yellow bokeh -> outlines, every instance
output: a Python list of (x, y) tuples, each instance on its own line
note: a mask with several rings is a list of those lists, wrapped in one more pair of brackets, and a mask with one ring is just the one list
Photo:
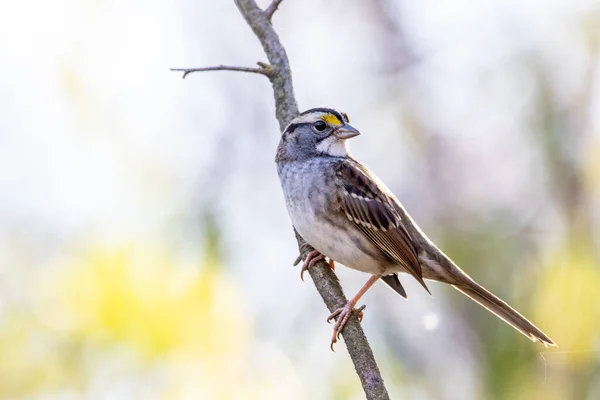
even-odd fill
[(594, 349), (600, 338), (600, 278), (600, 271), (592, 251), (579, 248), (577, 250), (568, 248), (559, 250), (552, 258), (550, 263), (541, 276), (535, 307), (535, 319), (556, 342), (560, 347), (556, 349), (548, 349), (548, 353), (561, 353), (565, 355), (566, 366), (584, 368), (594, 361)]
[(249, 325), (244, 312), (243, 301), (231, 283), (221, 274), (210, 268), (181, 268), (158, 252), (147, 249), (123, 249), (118, 251), (91, 251), (84, 258), (84, 262), (78, 261), (53, 271), (53, 279), (44, 283), (45, 291), (54, 292), (47, 297), (53, 299), (51, 306), (65, 314), (61, 319), (68, 321), (64, 327), (76, 335), (81, 335), (107, 345), (117, 342), (131, 346), (150, 359), (175, 351), (193, 352), (199, 356), (218, 354), (238, 353), (246, 344), (249, 334)]
[[(142, 382), (138, 389), (132, 389), (131, 398), (147, 398), (146, 391), (151, 390), (152, 398), (167, 399), (201, 398), (206, 399), (302, 399), (303, 391), (294, 366), (283, 352), (271, 343), (262, 342), (252, 335), (251, 319), (240, 291), (214, 259), (211, 265), (186, 265), (152, 246), (125, 246), (111, 250), (100, 248), (86, 252), (80, 257), (62, 258), (40, 268), (32, 278), (31, 289), (33, 300), (30, 313), (18, 312), (0, 324), (0, 400), (69, 390), (85, 398), (104, 398), (114, 385), (118, 386), (121, 379)], [(99, 378), (104, 380), (102, 385), (95, 384)]]
[(516, 379), (506, 386), (507, 390), (505, 398), (516, 400), (562, 400), (569, 399), (572, 392), (572, 386), (571, 381), (563, 376), (544, 376), (544, 369), (534, 370), (527, 368), (523, 368), (515, 375)]

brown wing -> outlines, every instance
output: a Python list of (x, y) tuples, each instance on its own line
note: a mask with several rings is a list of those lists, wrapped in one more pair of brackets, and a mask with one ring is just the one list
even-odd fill
[(339, 202), (341, 210), (350, 221), (354, 222), (367, 237), (393, 260), (402, 265), (429, 292), (425, 283), (415, 247), (408, 232), (405, 227), (401, 217), (396, 208), (395, 201), (385, 192), (386, 188), (380, 188), (377, 182), (368, 169), (352, 159), (339, 163), (336, 173), (336, 177), (341, 188)]

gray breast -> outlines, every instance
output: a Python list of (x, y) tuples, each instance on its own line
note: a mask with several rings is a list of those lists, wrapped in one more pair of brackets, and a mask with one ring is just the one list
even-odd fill
[(374, 246), (354, 224), (347, 220), (344, 214), (336, 212), (333, 208), (333, 203), (335, 199), (334, 172), (332, 164), (328, 159), (319, 159), (300, 162), (290, 162), (278, 165), (278, 169), (287, 207), (292, 223), (301, 236), (312, 246), (326, 256), (351, 268), (370, 273), (378, 273), (385, 269), (387, 263), (381, 251)]

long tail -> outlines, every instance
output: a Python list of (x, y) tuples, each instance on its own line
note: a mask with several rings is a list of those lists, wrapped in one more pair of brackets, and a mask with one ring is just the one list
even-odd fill
[(505, 302), (466, 275), (460, 278), (460, 283), (452, 284), (452, 286), (493, 313), (533, 341), (539, 341), (545, 346), (556, 346), (555, 342), (522, 315)]

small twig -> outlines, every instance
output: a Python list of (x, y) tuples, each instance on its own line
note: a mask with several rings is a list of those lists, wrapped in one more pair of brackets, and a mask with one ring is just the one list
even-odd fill
[(269, 77), (271, 72), (267, 65), (260, 63), (261, 68), (244, 67), (230, 66), (221, 65), (212, 67), (192, 68), (172, 68), (169, 70), (179, 72), (183, 72), (182, 79), (185, 79), (187, 75), (194, 72), (213, 71), (232, 71), (254, 73), (263, 75)]
[(272, 2), (264, 11), (268, 19), (271, 20), (273, 15), (277, 10), (280, 4), (283, 0), (273, 0)]

